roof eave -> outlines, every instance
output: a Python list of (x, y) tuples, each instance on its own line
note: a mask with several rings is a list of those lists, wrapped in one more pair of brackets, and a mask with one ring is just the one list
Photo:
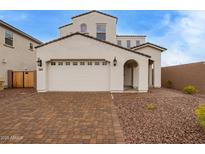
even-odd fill
[(140, 49), (145, 47), (148, 46), (152, 47), (161, 51), (162, 52), (168, 50), (165, 48), (152, 43), (147, 42), (147, 43), (142, 44), (131, 48), (132, 49)]
[(74, 23), (70, 23), (59, 27), (58, 29), (59, 29), (72, 25)]
[(118, 45), (107, 41), (103, 41), (91, 36), (87, 35), (77, 32), (69, 35), (67, 35), (65, 36), (51, 41), (40, 45), (35, 47), (35, 48), (39, 48), (52, 43), (65, 39), (74, 35), (80, 35), (88, 38), (93, 39), (100, 42), (114, 46), (120, 48), (124, 50), (126, 50), (130, 52), (144, 56), (148, 58), (151, 58), (151, 56), (138, 52), (135, 51), (124, 47)]

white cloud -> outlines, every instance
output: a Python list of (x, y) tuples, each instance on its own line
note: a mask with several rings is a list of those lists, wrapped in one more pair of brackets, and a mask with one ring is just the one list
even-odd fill
[(205, 60), (205, 48), (204, 44), (205, 38), (205, 11), (179, 11), (178, 14), (179, 16), (174, 20), (170, 20), (171, 16), (171, 14), (166, 14), (164, 15), (164, 19), (160, 24), (163, 28), (167, 28), (167, 32), (162, 36), (158, 37), (155, 37), (151, 40), (162, 45), (166, 47), (168, 50), (162, 54), (162, 64), (163, 66), (180, 64), (184, 63), (188, 63), (192, 62)]

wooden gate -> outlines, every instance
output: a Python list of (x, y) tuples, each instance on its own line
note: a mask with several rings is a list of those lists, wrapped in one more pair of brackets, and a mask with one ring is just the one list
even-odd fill
[(33, 88), (34, 86), (34, 72), (32, 71), (13, 71), (12, 74), (12, 87), (15, 88)]

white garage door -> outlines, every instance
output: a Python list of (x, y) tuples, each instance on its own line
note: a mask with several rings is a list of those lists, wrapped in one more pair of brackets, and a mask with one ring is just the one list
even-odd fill
[(109, 91), (110, 84), (109, 78), (110, 74), (109, 67), (109, 63), (101, 62), (74, 62), (70, 61), (72, 62), (53, 62), (49, 63), (48, 72), (48, 89), (51, 91)]

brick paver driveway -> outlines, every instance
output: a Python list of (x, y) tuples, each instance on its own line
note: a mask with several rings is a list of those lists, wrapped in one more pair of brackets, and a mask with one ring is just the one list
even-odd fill
[(6, 90), (0, 93), (0, 143), (123, 143), (123, 138), (121, 128), (119, 124), (114, 105), (113, 105), (110, 93), (73, 93), (61, 92), (37, 93), (32, 89), (13, 89), (11, 90)]

